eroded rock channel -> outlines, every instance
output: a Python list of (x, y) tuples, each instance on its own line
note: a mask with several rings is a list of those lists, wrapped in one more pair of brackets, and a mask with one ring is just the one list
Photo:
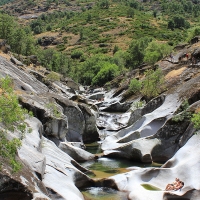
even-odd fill
[[(200, 196), (199, 172), (200, 164), (199, 154), (200, 137), (187, 117), (174, 121), (186, 112), (193, 112), (199, 108), (199, 95), (200, 81), (199, 70), (196, 66), (191, 69), (187, 66), (180, 76), (180, 84), (172, 85), (170, 90), (167, 90), (157, 97), (146, 102), (142, 96), (128, 100), (124, 99), (122, 89), (114, 87), (110, 89), (98, 88), (92, 91), (87, 90), (70, 80), (57, 81), (46, 84), (41, 81), (45, 75), (33, 69), (15, 65), (5, 58), (0, 57), (0, 74), (2, 78), (8, 75), (12, 78), (15, 89), (19, 95), (20, 104), (25, 108), (33, 112), (34, 117), (27, 117), (26, 124), (32, 131), (22, 138), (22, 145), (18, 152), (18, 158), (23, 164), (23, 170), (14, 176), (4, 162), (0, 176), (0, 196), (7, 200), (13, 195), (17, 198), (39, 200), (60, 199), (75, 200), (92, 199), (92, 196), (86, 197), (82, 188), (91, 188), (91, 193), (108, 198), (114, 194), (114, 199), (144, 200), (149, 198), (158, 200), (185, 199), (197, 200)], [(186, 183), (182, 191), (172, 191), (168, 192), (164, 190), (166, 185), (173, 181), (177, 176)], [(88, 152), (86, 146), (96, 141), (99, 145), (99, 152)], [(166, 70), (166, 60), (159, 64), (166, 76), (171, 66)], [(21, 135), (16, 131), (8, 132), (8, 137), (12, 138)], [(182, 107), (186, 99), (190, 103), (186, 111)], [(187, 78), (191, 71), (194, 75)], [(155, 163), (164, 163), (161, 166)], [(98, 166), (102, 172), (97, 171)], [(169, 79), (168, 84), (173, 80)]]

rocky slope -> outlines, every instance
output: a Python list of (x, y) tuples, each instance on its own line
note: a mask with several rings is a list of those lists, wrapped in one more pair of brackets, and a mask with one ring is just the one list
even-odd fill
[[(130, 199), (143, 199), (150, 196), (154, 199), (171, 199), (175, 196), (188, 199), (199, 199), (199, 185), (195, 183), (199, 175), (195, 177), (192, 173), (198, 173), (199, 163), (198, 149), (199, 141), (199, 134), (193, 135), (196, 131), (188, 118), (183, 118), (175, 122), (174, 117), (178, 117), (186, 112), (193, 112), (199, 109), (200, 91), (200, 62), (199, 43), (195, 43), (175, 52), (173, 62), (167, 58), (157, 63), (158, 67), (162, 69), (165, 76), (166, 88), (162, 94), (140, 107), (134, 107), (135, 103), (144, 99), (141, 95), (125, 97), (124, 83), (120, 85), (120, 76), (111, 83), (112, 88), (108, 91), (102, 88), (91, 91), (87, 91), (81, 86), (66, 78), (59, 81), (44, 81), (49, 72), (41, 67), (26, 66), (7, 54), (0, 54), (0, 77), (10, 76), (14, 84), (15, 91), (19, 96), (20, 104), (33, 112), (34, 117), (26, 119), (27, 125), (32, 129), (32, 133), (27, 133), (22, 141), (22, 146), (18, 152), (18, 158), (23, 162), (23, 169), (15, 175), (4, 162), (0, 176), (0, 197), (5, 198), (5, 195), (10, 197), (14, 194), (22, 199), (85, 199), (78, 188), (89, 186), (95, 186), (95, 181), (87, 176), (88, 170), (80, 166), (78, 162), (85, 160), (96, 159), (96, 156), (85, 151), (84, 144), (103, 139), (102, 146), (105, 156), (121, 157), (142, 162), (167, 162), (159, 169), (149, 169), (131, 168), (129, 173), (123, 174), (104, 180), (98, 180), (104, 185), (127, 191)], [(187, 186), (180, 192), (150, 191), (143, 188), (142, 184), (149, 184), (163, 189), (165, 185), (177, 176), (185, 181)], [(133, 77), (142, 77), (143, 69), (138, 69), (127, 75), (127, 84)], [(192, 64), (191, 60), (179, 59), (186, 51), (195, 57), (196, 62)], [(20, 133), (16, 132), (8, 132), (8, 138), (20, 137)], [(190, 104), (187, 110), (180, 109), (186, 99)], [(186, 170), (191, 169), (191, 173)]]

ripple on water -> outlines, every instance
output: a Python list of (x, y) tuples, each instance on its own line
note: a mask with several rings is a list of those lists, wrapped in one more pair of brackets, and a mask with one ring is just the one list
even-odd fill
[(118, 191), (110, 188), (102, 187), (87, 187), (89, 188), (85, 188), (82, 192), (82, 193), (84, 196), (86, 200), (109, 200), (107, 199), (112, 200), (128, 200), (127, 195), (127, 193)]

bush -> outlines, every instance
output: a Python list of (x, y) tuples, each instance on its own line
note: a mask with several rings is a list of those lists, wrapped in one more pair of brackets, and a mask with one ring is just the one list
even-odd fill
[(47, 107), (50, 111), (53, 117), (60, 118), (61, 117), (61, 113), (59, 111), (57, 107), (54, 103), (49, 103), (46, 105), (46, 109)]
[(119, 70), (117, 65), (113, 64), (106, 62), (108, 63), (104, 63), (102, 67), (95, 77), (92, 80), (92, 85), (95, 85), (102, 86), (107, 82), (112, 80), (115, 76), (119, 74), (119, 73), (118, 69)]
[(15, 138), (9, 141), (7, 140), (6, 135), (7, 130), (13, 131), (16, 129), (21, 132), (21, 137), (23, 137), (26, 130), (26, 125), (24, 121), (25, 120), (25, 116), (28, 112), (24, 109), (23, 110), (19, 104), (17, 96), (14, 94), (13, 89), (13, 84), (10, 78), (6, 77), (7, 78), (0, 79), (0, 94), (1, 92), (0, 99), (0, 121), (5, 127), (5, 131), (0, 131), (0, 155), (1, 157), (9, 162), (14, 172), (18, 171), (21, 167), (20, 163), (15, 159), (15, 156), (17, 152), (17, 149), (21, 146), (21, 142), (20, 139)]
[(51, 72), (46, 76), (46, 80), (53, 81), (59, 81), (60, 79), (60, 75), (55, 72), (51, 71), (53, 72)]
[(134, 78), (135, 79), (132, 79), (129, 85), (129, 91), (133, 93), (136, 93), (140, 91), (141, 89), (142, 84), (141, 83), (140, 81)]
[(71, 58), (74, 59), (80, 59), (80, 58), (83, 54), (84, 53), (80, 50), (76, 50), (71, 53)]
[(154, 97), (155, 97), (161, 92), (164, 87), (164, 75), (163, 77), (161, 69), (157, 69), (156, 71), (150, 70), (145, 71), (145, 80), (143, 82), (143, 88), (141, 92), (144, 95), (149, 98)]
[(191, 120), (193, 122), (194, 126), (196, 129), (200, 129), (200, 112), (193, 114)]
[(172, 49), (172, 47), (165, 43), (159, 43), (155, 41), (151, 41), (153, 42), (150, 42), (148, 46), (145, 50), (145, 52), (144, 61), (148, 63), (149, 64), (154, 64), (159, 60), (163, 58), (164, 56), (169, 55)]

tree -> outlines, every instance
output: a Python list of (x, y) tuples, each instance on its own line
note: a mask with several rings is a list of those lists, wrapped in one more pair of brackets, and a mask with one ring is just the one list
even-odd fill
[(95, 85), (102, 86), (107, 82), (112, 80), (115, 76), (119, 74), (118, 66), (114, 64), (108, 63), (110, 62), (104, 62), (100, 70), (94, 77), (92, 80), (92, 85)]
[(100, 8), (104, 9), (108, 9), (109, 7), (109, 1), (107, 0), (101, 0), (99, 4)]
[(18, 54), (19, 55), (20, 53), (21, 55), (25, 47), (25, 41), (26, 35), (24, 30), (20, 28), (17, 28), (19, 29), (15, 29), (17, 30), (13, 33), (11, 43), (10, 43), (12, 50)]
[(164, 86), (164, 75), (163, 77), (161, 69), (157, 69), (156, 71), (150, 70), (145, 71), (145, 78), (142, 83), (143, 85), (143, 87), (141, 93), (147, 97), (148, 98), (156, 97), (162, 90)]
[(144, 51), (145, 49), (152, 40), (152, 38), (148, 37), (144, 37), (136, 41), (134, 39), (129, 46), (129, 48), (127, 52), (128, 52), (126, 60), (126, 66), (130, 68), (135, 68), (139, 66), (139, 65), (143, 63), (144, 55)]
[(132, 79), (129, 85), (129, 91), (133, 93), (137, 93), (138, 92), (141, 90), (142, 85), (140, 81), (134, 78), (135, 79)]
[(4, 39), (8, 39), (8, 41), (11, 37), (12, 33), (13, 33), (15, 24), (13, 18), (10, 16), (6, 14), (0, 14), (0, 38)]
[(133, 8), (129, 8), (127, 12), (127, 17), (129, 18), (133, 18), (134, 16), (134, 9)]
[(25, 56), (31, 55), (35, 53), (35, 42), (32, 36), (33, 35), (27, 35), (25, 42), (24, 54), (27, 55)]
[(163, 58), (164, 56), (169, 55), (170, 51), (171, 53), (172, 47), (165, 43), (160, 43), (156, 41), (151, 41), (153, 42), (150, 42), (148, 46), (145, 50), (145, 52), (144, 61), (148, 63), (149, 64), (153, 65), (154, 64), (159, 60)]

